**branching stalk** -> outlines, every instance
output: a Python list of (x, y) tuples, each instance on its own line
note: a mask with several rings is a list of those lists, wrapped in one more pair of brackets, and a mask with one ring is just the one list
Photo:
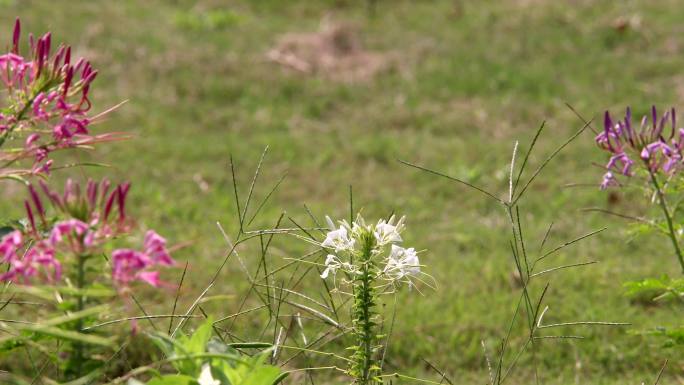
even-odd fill
[(668, 226), (668, 233), (683, 273), (684, 273), (684, 258), (677, 240), (677, 235), (674, 228), (672, 215), (667, 205), (666, 198), (664, 193), (658, 181), (656, 176), (650, 168), (648, 164), (645, 165), (649, 171), (650, 178), (658, 197), (659, 204), (662, 210)]

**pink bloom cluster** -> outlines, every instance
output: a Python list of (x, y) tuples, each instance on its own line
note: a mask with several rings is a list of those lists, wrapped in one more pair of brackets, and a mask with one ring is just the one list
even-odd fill
[[(67, 218), (52, 224), (40, 193), (32, 185), (28, 187), (30, 198), (24, 202), (30, 227), (24, 232), (17, 230), (5, 235), (0, 241), (0, 262), (8, 265), (6, 272), (0, 275), (0, 281), (11, 281), (29, 283), (36, 277), (51, 282), (60, 280), (62, 272), (62, 263), (55, 257), (62, 254), (79, 255), (90, 255), (99, 251), (102, 244), (113, 237), (130, 229), (125, 210), (126, 198), (130, 187), (128, 183), (114, 186), (106, 179), (100, 182), (89, 181), (83, 190), (78, 183), (68, 180), (61, 194), (50, 189), (45, 183), (41, 181), (42, 195), (46, 196), (56, 212)], [(171, 266), (175, 264), (166, 246), (166, 240), (150, 229), (145, 236), (143, 251), (124, 249), (115, 250), (112, 254), (112, 280), (122, 289), (127, 288), (131, 282), (137, 280), (146, 282), (156, 287), (160, 285), (159, 272), (154, 270), (157, 266)]]
[[(68, 217), (76, 219), (85, 224), (88, 229), (84, 239), (84, 246), (91, 247), (113, 236), (127, 231), (129, 227), (125, 209), (128, 192), (131, 184), (126, 183), (113, 186), (107, 179), (97, 182), (89, 179), (84, 189), (72, 180), (68, 179), (61, 194), (52, 190), (45, 182), (39, 181), (43, 193), (56, 211)], [(40, 194), (33, 185), (29, 185), (30, 200), (24, 202), (32, 234), (40, 235), (39, 227), (34, 217), (39, 217), (43, 226), (47, 225), (46, 210)], [(80, 251), (74, 248), (74, 252)]]
[(643, 117), (639, 128), (633, 127), (632, 122), (631, 109), (627, 108), (624, 120), (613, 121), (608, 111), (605, 112), (604, 121), (604, 130), (596, 136), (595, 140), (599, 147), (611, 153), (601, 185), (601, 190), (619, 184), (615, 176), (617, 174), (629, 177), (634, 176), (634, 169), (636, 165), (642, 165), (648, 171), (654, 173), (663, 172), (669, 176), (682, 168), (683, 162), (682, 150), (684, 149), (684, 128), (677, 128), (675, 110), (671, 109), (659, 117), (654, 105), (651, 110), (650, 122), (648, 116)]
[(15, 231), (3, 237), (0, 243), (0, 252), (2, 256), (1, 262), (8, 264), (8, 268), (6, 272), (0, 276), (0, 281), (12, 281), (26, 283), (30, 283), (31, 278), (39, 276), (45, 280), (52, 282), (61, 279), (62, 264), (56, 259), (56, 248), (59, 243), (74, 236), (69, 232), (77, 229), (71, 229), (72, 223), (60, 223), (55, 228), (49, 238), (40, 240), (23, 253), (23, 234), (19, 231)]
[[(4, 114), (0, 114), (0, 134), (4, 137), (15, 131), (25, 131), (30, 133), (25, 140), (22, 157), (33, 156), (35, 159), (33, 173), (48, 172), (52, 162), (47, 159), (49, 152), (58, 149), (73, 147), (93, 140), (88, 135), (88, 127), (91, 121), (87, 114), (91, 106), (88, 96), (91, 84), (97, 75), (89, 62), (83, 59), (72, 62), (71, 47), (61, 45), (53, 52), (52, 47), (51, 34), (47, 33), (38, 39), (29, 34), (29, 57), (21, 56), (19, 47), (21, 31), (20, 23), (17, 18), (14, 29), (11, 52), (0, 56), (0, 77), (6, 89), (8, 104)], [(41, 140), (45, 132), (52, 134), (48, 140)]]
[(143, 251), (139, 251), (131, 249), (121, 249), (115, 250), (112, 254), (112, 279), (121, 287), (127, 287), (133, 281), (137, 280), (145, 282), (155, 287), (159, 287), (161, 284), (158, 271), (151, 270), (159, 266), (172, 266), (176, 263), (171, 257), (166, 247), (166, 240), (155, 232), (151, 230), (145, 234)]

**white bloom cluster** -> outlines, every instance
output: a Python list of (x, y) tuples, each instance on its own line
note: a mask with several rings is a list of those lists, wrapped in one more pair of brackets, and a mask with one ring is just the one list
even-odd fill
[(417, 276), (420, 272), (420, 266), (418, 257), (414, 248), (403, 248), (392, 243), (391, 251), (388, 260), (388, 262), (384, 270), (385, 273), (397, 279), (403, 278), (407, 276)]
[[(402, 240), (401, 233), (404, 229), (404, 216), (396, 221), (394, 215), (388, 220), (383, 219), (374, 224), (368, 225), (359, 215), (351, 225), (345, 221), (340, 221), (338, 226), (327, 216), (327, 223), (330, 230), (321, 244), (324, 249), (329, 249), (335, 254), (328, 254), (325, 261), (325, 269), (321, 275), (324, 280), (331, 274), (335, 275), (338, 269), (350, 274), (355, 274), (360, 270), (351, 262), (360, 252), (359, 247), (363, 242), (361, 238), (364, 234), (372, 234), (374, 241), (373, 255), (379, 264), (384, 266), (377, 274), (390, 281), (397, 281), (401, 280), (410, 282), (409, 277), (420, 275), (420, 263), (415, 248), (404, 248), (398, 245)], [(386, 247), (390, 246), (389, 253)]]

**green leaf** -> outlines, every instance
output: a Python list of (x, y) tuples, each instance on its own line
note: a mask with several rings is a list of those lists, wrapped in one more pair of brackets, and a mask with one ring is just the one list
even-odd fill
[(281, 372), (279, 368), (273, 366), (267, 365), (263, 365), (253, 369), (243, 381), (240, 385), (272, 385), (277, 383), (276, 380), (281, 381)]
[[(35, 333), (53, 337), (63, 340), (85, 343), (91, 345), (97, 345), (107, 347), (114, 347), (113, 338), (115, 337), (108, 338), (66, 330), (51, 326), (35, 325), (21, 325), (21, 330), (30, 331)], [(4, 342), (8, 340), (21, 339), (26, 337), (15, 337), (13, 336), (0, 339), (0, 343)]]
[(213, 329), (213, 322), (211, 319), (207, 319), (200, 327), (198, 327), (184, 347), (187, 353), (194, 354), (204, 353), (207, 345), (212, 335)]
[(175, 374), (173, 375), (166, 375), (152, 379), (152, 380), (148, 381), (147, 385), (199, 385), (196, 379), (192, 377), (180, 374)]
[[(190, 338), (180, 334), (175, 341), (176, 346), (174, 350), (174, 357), (189, 355), (201, 354), (206, 352), (208, 342), (212, 336), (213, 328), (213, 322), (210, 317), (203, 324), (198, 327)], [(199, 374), (202, 363), (202, 359), (187, 359), (174, 362), (173, 364), (179, 372), (195, 376)]]
[(100, 286), (101, 287), (95, 287), (79, 289), (73, 287), (61, 286), (29, 286), (15, 285), (13, 289), (17, 292), (33, 295), (37, 297), (49, 300), (54, 299), (54, 293), (57, 292), (61, 294), (67, 295), (91, 297), (112, 297), (116, 295), (116, 292), (112, 289)]
[(158, 333), (148, 333), (148, 336), (152, 341), (161, 351), (165, 357), (170, 357), (174, 354), (175, 342), (174, 340), (164, 334)]

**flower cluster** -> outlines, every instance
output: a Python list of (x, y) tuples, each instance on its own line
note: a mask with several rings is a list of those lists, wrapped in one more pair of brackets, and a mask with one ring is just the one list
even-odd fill
[[(30, 198), (24, 202), (27, 213), (28, 223), (25, 231), (16, 230), (4, 236), (0, 242), (0, 262), (8, 264), (7, 272), (0, 276), (0, 281), (12, 281), (29, 283), (34, 276), (50, 282), (58, 281), (61, 277), (62, 264), (56, 256), (61, 255), (82, 256), (91, 255), (99, 251), (106, 242), (116, 236), (127, 232), (131, 226), (126, 214), (125, 206), (130, 184), (113, 185), (106, 179), (99, 182), (89, 180), (83, 190), (78, 183), (67, 180), (64, 190), (61, 194), (50, 189), (44, 182), (40, 183), (42, 194), (31, 184), (28, 188)], [(113, 281), (121, 288), (126, 288), (134, 280), (144, 281), (156, 287), (160, 284), (158, 272), (153, 270), (156, 266), (173, 266), (174, 262), (166, 247), (166, 240), (150, 229), (145, 236), (143, 251), (120, 249), (113, 251), (111, 260)], [(59, 217), (66, 219), (55, 221), (49, 217), (41, 195), (46, 197)]]
[[(64, 190), (61, 194), (53, 190), (44, 182), (40, 180), (40, 187), (44, 195), (58, 214), (84, 223), (88, 230), (84, 238), (85, 246), (92, 247), (114, 236), (128, 231), (130, 224), (125, 211), (127, 197), (130, 186), (129, 182), (113, 186), (106, 178), (99, 182), (89, 180), (84, 188), (69, 178), (65, 184)], [(39, 236), (41, 228), (35, 219), (36, 215), (44, 228), (48, 223), (47, 212), (41, 195), (33, 185), (29, 184), (30, 200), (26, 200), (25, 204), (30, 230), (34, 235)], [(81, 252), (79, 249), (73, 252)]]
[(18, 18), (15, 23), (11, 51), (0, 56), (0, 78), (5, 89), (5, 104), (0, 111), (0, 140), (4, 141), (20, 133), (25, 134), (23, 149), (0, 154), (0, 159), (10, 163), (20, 158), (33, 157), (35, 162), (30, 173), (48, 173), (53, 162), (47, 158), (51, 151), (85, 145), (113, 139), (113, 135), (90, 136), (88, 128), (94, 119), (88, 115), (91, 105), (89, 97), (90, 87), (97, 74), (89, 62), (83, 58), (73, 61), (71, 47), (62, 45), (53, 50), (51, 34), (47, 33), (36, 39), (30, 34), (28, 38), (29, 53), (26, 57), (21, 55), (20, 50), (21, 25)]
[(662, 172), (667, 175), (672, 175), (680, 169), (684, 163), (682, 153), (684, 146), (684, 128), (677, 128), (675, 110), (671, 109), (659, 117), (654, 105), (649, 116), (644, 116), (641, 121), (640, 127), (634, 127), (632, 121), (631, 110), (627, 107), (624, 119), (616, 122), (612, 119), (609, 112), (605, 111), (604, 122), (604, 130), (597, 135), (595, 140), (600, 148), (611, 153), (601, 185), (601, 189), (619, 185), (616, 175), (631, 177), (635, 174), (635, 169), (641, 164), (646, 171), (654, 174)]
[(404, 248), (398, 245), (402, 240), (401, 233), (404, 229), (404, 216), (397, 221), (393, 215), (389, 220), (380, 220), (374, 224), (367, 224), (363, 218), (359, 216), (351, 225), (345, 221), (341, 221), (337, 227), (330, 218), (326, 217), (327, 223), (330, 229), (321, 245), (325, 249), (334, 252), (327, 255), (325, 262), (325, 269), (320, 276), (325, 279), (331, 274), (335, 275), (339, 269), (350, 275), (358, 275), (361, 267), (353, 262), (363, 252), (361, 248), (363, 243), (364, 235), (372, 236), (373, 244), (371, 252), (374, 262), (382, 266), (377, 272), (377, 277), (393, 282), (405, 281), (411, 284), (410, 278), (420, 275), (420, 263), (416, 251), (412, 248)]
[(62, 268), (60, 263), (55, 257), (55, 249), (51, 240), (43, 240), (35, 244), (22, 254), (24, 239), (23, 234), (19, 231), (13, 231), (3, 237), (0, 243), (0, 252), (2, 256), (1, 262), (8, 265), (7, 271), (0, 276), (0, 281), (11, 281), (27, 283), (33, 278), (40, 275), (44, 280), (51, 281), (59, 280), (61, 276), (61, 272)]
[(166, 240), (154, 231), (150, 230), (145, 235), (143, 251), (139, 251), (130, 249), (117, 249), (112, 254), (112, 278), (120, 287), (127, 287), (132, 281), (139, 280), (147, 283), (155, 287), (159, 287), (161, 283), (158, 271), (151, 270), (158, 266), (172, 266), (176, 263), (171, 257), (166, 247)]

